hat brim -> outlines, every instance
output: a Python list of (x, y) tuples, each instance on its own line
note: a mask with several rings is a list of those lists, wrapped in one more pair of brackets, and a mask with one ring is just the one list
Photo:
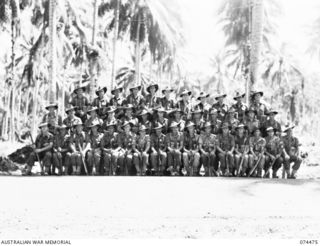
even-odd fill
[(252, 95), (252, 97), (255, 97), (255, 95), (260, 94), (261, 97), (265, 94), (261, 91), (258, 92), (254, 92)]
[(234, 100), (237, 100), (239, 98), (244, 98), (245, 96), (245, 94), (244, 94), (237, 96), (233, 97)]
[(56, 104), (51, 104), (53, 105), (49, 105), (44, 108), (47, 110), (52, 107), (55, 107), (53, 108), (58, 109), (58, 105)]
[(171, 89), (163, 89), (162, 92), (162, 94), (165, 94), (166, 91), (173, 92), (175, 90)]
[(202, 98), (207, 98), (211, 95), (207, 94), (206, 95), (200, 96), (196, 99), (199, 100)]
[(266, 114), (266, 115), (270, 115), (271, 114), (277, 115), (278, 113), (278, 111), (271, 111), (267, 113)]
[(111, 94), (114, 95), (114, 92), (117, 90), (121, 91), (118, 93), (122, 93), (123, 89), (122, 87), (118, 87), (120, 88), (116, 88), (112, 90), (111, 89)]
[(180, 97), (183, 97), (185, 95), (189, 95), (190, 97), (192, 93), (193, 92), (190, 91), (180, 94)]
[(150, 92), (150, 89), (153, 85), (155, 87), (155, 92), (157, 92), (159, 88), (158, 84), (153, 84), (151, 85), (150, 85), (146, 88), (147, 92), (151, 93)]
[(73, 93), (78, 94), (78, 90), (81, 89), (82, 89), (84, 93), (86, 91), (86, 87), (84, 86), (80, 87), (79, 87), (75, 89), (74, 89)]
[(141, 90), (141, 86), (140, 85), (138, 86), (132, 87), (128, 90), (133, 91), (131, 90), (136, 89)]
[(108, 88), (104, 87), (100, 89), (95, 92), (97, 96), (99, 96), (99, 92), (102, 91), (104, 91), (104, 95), (107, 91), (107, 89)]
[(224, 94), (221, 94), (223, 95), (219, 95), (215, 97), (215, 99), (224, 98), (228, 95)]

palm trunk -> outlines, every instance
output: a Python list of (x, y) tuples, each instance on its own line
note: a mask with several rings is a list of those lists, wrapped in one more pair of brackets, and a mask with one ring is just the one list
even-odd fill
[(21, 110), (22, 94), (22, 86), (20, 86), (19, 91), (18, 107), (17, 108), (17, 128), (20, 129), (21, 129), (20, 118), (21, 120)]
[(49, 0), (49, 57), (50, 61), (49, 82), (49, 98), (51, 102), (57, 101), (56, 100), (56, 37), (56, 0)]
[(15, 104), (15, 56), (15, 48), (16, 30), (15, 25), (16, 19), (14, 15), (14, 14), (13, 5), (11, 8), (12, 13), (11, 20), (11, 67), (11, 98), (10, 102), (11, 100), (10, 106), (11, 104), (10, 113), (10, 133), (9, 138), (12, 143), (14, 141), (15, 133), (15, 129), (14, 125), (15, 121), (15, 114), (14, 116), (15, 108), (14, 110)]
[(114, 31), (113, 48), (113, 60), (112, 64), (111, 81), (111, 88), (113, 88), (115, 81), (116, 62), (116, 53), (117, 43), (119, 28), (119, 20), (120, 4), (121, 0), (117, 0), (117, 2), (114, 15), (115, 15), (115, 26)]
[[(98, 0), (96, 0), (94, 1), (93, 22), (92, 37), (91, 44), (94, 48), (96, 42), (97, 30), (97, 21), (98, 15), (97, 17), (98, 11)], [(95, 90), (97, 86), (96, 83), (96, 78), (97, 76), (95, 67), (90, 67), (91, 78), (90, 89), (90, 101), (94, 101), (93, 100), (95, 96)]]
[(39, 78), (37, 78), (35, 82), (35, 85), (33, 91), (33, 97), (32, 114), (32, 128), (31, 126), (32, 135), (35, 136), (37, 128), (36, 129), (37, 122), (38, 124), (37, 117), (38, 99), (39, 86), (40, 82)]
[(28, 121), (28, 112), (29, 108), (30, 96), (30, 87), (28, 87), (26, 94), (26, 101), (25, 106), (24, 117), (23, 121), (26, 125)]
[(135, 59), (135, 65), (136, 81), (136, 85), (141, 85), (140, 72), (140, 63), (141, 59), (140, 54), (140, 30), (141, 20), (140, 13), (138, 13), (137, 29), (136, 36)]

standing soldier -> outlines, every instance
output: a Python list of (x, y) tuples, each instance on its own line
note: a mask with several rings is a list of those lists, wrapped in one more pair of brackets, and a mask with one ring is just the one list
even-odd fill
[(74, 131), (73, 127), (75, 122), (79, 122), (79, 119), (81, 122), (81, 119), (80, 118), (75, 116), (75, 107), (71, 106), (69, 106), (65, 111), (67, 115), (67, 117), (63, 120), (63, 124), (67, 126), (69, 131), (70, 136)]
[(45, 107), (49, 112), (45, 114), (42, 120), (42, 122), (46, 122), (48, 123), (49, 131), (51, 134), (55, 134), (55, 130), (58, 129), (56, 128), (62, 124), (62, 120), (61, 116), (55, 111), (58, 109), (58, 105), (54, 103), (52, 103)]
[(145, 100), (143, 96), (139, 93), (141, 91), (141, 87), (142, 86), (138, 85), (130, 88), (130, 90), (131, 94), (127, 96), (126, 103), (126, 104), (130, 104), (134, 106), (133, 107), (136, 113), (140, 113), (140, 112), (145, 105)]
[(103, 138), (103, 134), (98, 132), (98, 127), (100, 127), (100, 123), (99, 121), (95, 121), (89, 126), (90, 130), (86, 137), (86, 141), (85, 149), (89, 151), (87, 151), (88, 167), (88, 171), (93, 175), (99, 175), (101, 170), (100, 170), (101, 150), (101, 139)]
[(266, 131), (268, 135), (265, 139), (266, 139), (266, 144), (265, 153), (266, 157), (265, 164), (265, 176), (263, 177), (267, 178), (270, 177), (269, 174), (271, 168), (273, 170), (272, 174), (272, 178), (278, 178), (277, 173), (277, 172), (280, 168), (281, 167), (283, 162), (283, 158), (281, 156), (282, 152), (282, 148), (281, 143), (279, 137), (275, 136), (274, 133), (275, 129), (272, 127), (267, 127)]
[[(265, 121), (263, 125), (264, 130), (265, 130), (269, 127), (272, 127), (274, 129), (275, 133), (276, 136), (280, 137), (281, 133), (281, 125), (277, 120), (276, 122), (275, 117), (278, 113), (278, 111), (272, 109), (270, 110), (269, 110), (267, 114), (268, 118), (269, 119)], [(267, 135), (265, 131), (265, 136)]]
[(230, 129), (228, 125), (229, 124), (223, 124), (221, 128), (222, 132), (218, 137), (218, 144), (217, 149), (219, 153), (218, 156), (219, 156), (219, 160), (221, 164), (221, 170), (224, 176), (229, 176), (229, 175), (234, 173), (234, 160), (233, 155), (235, 144), (234, 135), (233, 137), (230, 133)]
[(101, 124), (102, 126), (103, 122), (99, 117), (98, 112), (98, 108), (94, 106), (92, 107), (90, 107), (87, 112), (89, 116), (85, 122), (85, 130), (86, 132), (90, 130), (90, 126), (91, 126), (93, 122), (99, 122), (100, 126)]
[(120, 168), (120, 173), (124, 174), (125, 176), (129, 175), (129, 170), (131, 175), (132, 165), (133, 153), (133, 149), (135, 145), (135, 138), (136, 138), (135, 134), (130, 131), (130, 123), (129, 121), (125, 121), (122, 126), (124, 131), (119, 134), (118, 143), (119, 149), (118, 166), (119, 170)]
[[(296, 126), (292, 125), (286, 125), (285, 130), (284, 128), (284, 133), (286, 133), (286, 137), (285, 135), (282, 140), (283, 142), (284, 147), (283, 151), (284, 161), (284, 168), (288, 178), (296, 179), (296, 174), (302, 162), (302, 160), (299, 155), (299, 143), (298, 138), (294, 137), (292, 131), (292, 129)], [(293, 161), (294, 165), (292, 167), (292, 172), (290, 175), (290, 165)]]
[(215, 97), (215, 98), (217, 101), (217, 103), (213, 104), (213, 108), (217, 109), (218, 113), (218, 119), (223, 122), (227, 112), (228, 112), (228, 106), (224, 103), (224, 99), (225, 99), (227, 95), (225, 94), (220, 94)]
[(150, 114), (148, 110), (147, 109), (143, 109), (139, 115), (138, 115), (140, 122), (139, 120), (140, 125), (144, 125), (146, 128), (147, 134), (150, 134), (152, 126), (152, 125), (149, 119), (150, 119)]
[(213, 108), (211, 108), (209, 114), (209, 122), (211, 123), (212, 127), (212, 132), (214, 135), (218, 135), (219, 133), (222, 122), (218, 119), (218, 115), (219, 111), (217, 109)]
[(102, 123), (102, 127), (103, 131), (105, 131), (107, 127), (110, 123), (117, 122), (117, 118), (116, 120), (115, 115), (116, 107), (114, 106), (109, 106), (106, 110), (107, 116), (104, 120), (103, 125)]
[(172, 176), (181, 174), (180, 173), (181, 161), (181, 152), (183, 148), (183, 133), (178, 130), (179, 125), (180, 124), (176, 122), (172, 122), (170, 126), (171, 133), (170, 131), (166, 136), (166, 142), (168, 153), (167, 151), (168, 161), (168, 172), (169, 170)]
[[(52, 157), (52, 149), (53, 145), (54, 137), (49, 131), (48, 127), (48, 123), (40, 123), (39, 128), (41, 132), (37, 137), (33, 146), (32, 146), (34, 150), (30, 155), (28, 160), (27, 161), (27, 166), (26, 175), (31, 175), (31, 171), (35, 161), (43, 161), (44, 171), (44, 175), (48, 175), (50, 170)], [(43, 173), (43, 170), (41, 170), (41, 173)], [(37, 158), (39, 157), (40, 159)]]
[(104, 171), (105, 175), (115, 175), (116, 173), (117, 166), (118, 160), (118, 133), (115, 132), (115, 128), (117, 124), (117, 121), (113, 121), (108, 123), (107, 123), (106, 127), (107, 131), (105, 132), (100, 144), (103, 155), (103, 163)]
[(162, 107), (164, 106), (162, 106), (160, 107), (156, 109), (155, 108), (156, 116), (157, 116), (155, 122), (154, 121), (155, 125), (158, 123), (162, 125), (162, 132), (165, 134), (167, 134), (169, 125), (168, 120), (168, 119), (164, 117), (164, 114), (168, 112)]
[(153, 170), (156, 170), (156, 174), (162, 176), (166, 167), (167, 156), (166, 149), (166, 138), (165, 134), (162, 133), (162, 129), (163, 127), (160, 123), (156, 123), (153, 129), (154, 129), (155, 133), (151, 135), (151, 158), (150, 156), (151, 161), (151, 165)]
[(146, 107), (151, 108), (152, 108), (156, 107), (159, 103), (159, 98), (156, 97), (156, 93), (158, 90), (159, 89), (158, 84), (152, 83), (146, 89), (149, 94), (147, 95), (146, 96)]
[(185, 90), (182, 91), (180, 95), (180, 98), (183, 98), (177, 103), (176, 107), (180, 109), (184, 114), (183, 118), (185, 121), (190, 119), (191, 117), (191, 113), (192, 107), (190, 99), (191, 93), (192, 95), (191, 91), (189, 91), (185, 89)]
[(173, 119), (172, 120), (169, 124), (170, 126), (173, 122), (177, 123), (179, 128), (178, 128), (181, 133), (184, 130), (185, 126), (185, 120), (182, 118), (183, 112), (180, 108), (176, 108), (172, 110), (169, 114), (170, 117), (171, 115), (171, 118), (173, 114)]
[(254, 128), (252, 132), (253, 136), (251, 137), (249, 141), (250, 147), (250, 152), (254, 158), (249, 158), (249, 162), (250, 171), (249, 176), (252, 171), (254, 177), (257, 177), (262, 178), (262, 171), (264, 167), (265, 163), (265, 154), (264, 156), (266, 142), (264, 138), (261, 136), (261, 132), (260, 128), (256, 127), (257, 128)]
[(191, 112), (192, 116), (192, 119), (194, 123), (194, 127), (196, 131), (197, 134), (200, 134), (202, 130), (204, 123), (205, 123), (202, 117), (203, 113), (200, 109), (197, 108)]
[[(58, 170), (58, 175), (61, 175), (63, 172), (66, 176), (67, 175), (69, 170), (70, 164), (70, 159), (71, 155), (70, 150), (70, 136), (67, 132), (67, 126), (65, 125), (60, 125), (62, 126), (58, 127), (59, 131), (54, 137), (53, 150), (53, 172), (55, 172), (55, 168), (59, 169)], [(61, 171), (64, 166), (64, 172)]]
[[(142, 124), (139, 128), (139, 133), (137, 137), (136, 138), (134, 149), (133, 162), (137, 172), (138, 177), (139, 176), (145, 176), (146, 174), (148, 164), (149, 154), (148, 154), (150, 147), (150, 136), (146, 134), (146, 132), (147, 128), (143, 125)], [(154, 174), (156, 170), (151, 170), (152, 174)]]
[(163, 95), (164, 95), (160, 100), (160, 102), (162, 106), (165, 110), (169, 110), (173, 108), (174, 107), (174, 103), (173, 99), (170, 98), (171, 94), (173, 91), (173, 89), (172, 89), (167, 86), (166, 88), (162, 90)]
[(115, 117), (118, 119), (123, 113), (123, 111), (119, 108), (124, 105), (123, 104), (125, 100), (121, 95), (123, 91), (123, 88), (121, 87), (117, 87), (110, 91), (113, 96), (110, 100), (109, 105), (112, 106), (116, 107), (117, 109)]
[(267, 113), (268, 113), (268, 109), (267, 109), (266, 105), (260, 102), (262, 95), (263, 97), (263, 92), (261, 91), (257, 91), (252, 93), (252, 97), (253, 101), (252, 105), (253, 109), (257, 112), (257, 118), (261, 123), (262, 125), (265, 122)]
[(239, 122), (243, 123), (245, 118), (246, 110), (247, 112), (247, 107), (243, 102), (243, 100), (245, 96), (245, 94), (241, 94), (238, 92), (237, 92), (233, 99), (237, 102), (231, 106), (235, 109), (237, 115), (236, 117), (239, 121)]
[(72, 99), (71, 103), (76, 109), (75, 115), (81, 119), (83, 123), (84, 123), (87, 117), (86, 112), (88, 105), (89, 107), (89, 102), (87, 97), (84, 96), (85, 88), (86, 87), (82, 86), (75, 89), (73, 93), (77, 95)]
[(83, 130), (83, 124), (81, 120), (79, 119), (78, 121), (74, 122), (75, 131), (73, 133), (70, 139), (70, 143), (71, 155), (72, 175), (80, 175), (81, 173), (81, 169), (82, 165), (86, 165), (85, 160), (85, 154), (86, 156), (85, 149), (85, 142), (86, 136), (84, 131)]
[(105, 95), (107, 91), (107, 87), (99, 87), (95, 92), (97, 96), (93, 101), (92, 106), (97, 108), (97, 111), (100, 118), (104, 118), (105, 112), (106, 107), (108, 106), (108, 102)]
[(248, 156), (249, 150), (249, 136), (245, 134), (244, 128), (245, 128), (244, 124), (240, 123), (236, 128), (237, 134), (236, 132), (235, 139), (235, 168), (237, 171), (237, 176), (241, 176), (241, 177), (245, 176), (248, 170), (249, 154)]
[(252, 131), (253, 133), (253, 130), (260, 127), (260, 123), (258, 119), (255, 118), (257, 112), (251, 107), (246, 111), (246, 116), (247, 116), (244, 122), (244, 124), (246, 127), (248, 132), (247, 133), (249, 136)]
[(191, 121), (190, 120), (186, 126), (187, 131), (184, 136), (183, 163), (185, 171), (190, 175), (188, 176), (193, 176), (198, 170), (200, 161), (199, 146), (199, 136), (195, 131), (195, 124)]
[(197, 99), (199, 102), (198, 106), (203, 113), (204, 114), (203, 117), (204, 120), (207, 121), (209, 120), (209, 112), (211, 107), (209, 103), (207, 103), (207, 99), (209, 96), (209, 94), (204, 93), (206, 92), (201, 92)]
[(235, 110), (233, 107), (231, 107), (228, 112), (227, 115), (226, 119), (225, 117), (225, 122), (229, 125), (231, 129), (231, 132), (234, 136), (236, 132), (236, 128), (240, 122), (239, 121), (239, 120), (235, 118), (236, 111)]

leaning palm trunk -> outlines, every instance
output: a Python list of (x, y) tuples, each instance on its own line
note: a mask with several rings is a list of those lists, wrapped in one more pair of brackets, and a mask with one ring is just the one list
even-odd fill
[(252, 89), (254, 89), (258, 79), (259, 71), (259, 61), (261, 50), (262, 43), (263, 23), (263, 0), (251, 0), (252, 8), (252, 21), (251, 42), (250, 64), (251, 81), (252, 85)]
[[(95, 0), (94, 3), (93, 19), (93, 23), (92, 36), (91, 44), (94, 48), (96, 42), (97, 30), (98, 4), (98, 0)], [(96, 74), (97, 72), (95, 68), (96, 67), (94, 67), (90, 69), (94, 72), (91, 72), (91, 76), (90, 91), (90, 99), (92, 102), (95, 96), (95, 90), (97, 86), (96, 84), (97, 78), (96, 79), (97, 74)], [(93, 66), (95, 66), (94, 64)]]
[(55, 39), (56, 33), (56, 0), (49, 0), (49, 56), (50, 62), (49, 83), (49, 98), (52, 103), (56, 100), (56, 43)]
[(37, 128), (36, 127), (37, 123), (38, 124), (37, 116), (38, 100), (39, 87), (40, 81), (39, 77), (38, 79), (37, 77), (35, 83), (33, 90), (33, 97), (32, 114), (32, 128), (31, 126), (32, 135), (35, 136)]
[(30, 87), (28, 87), (26, 94), (26, 101), (25, 106), (24, 117), (23, 121), (27, 126), (28, 120), (28, 112), (29, 108), (30, 96)]
[(140, 13), (138, 13), (137, 30), (136, 36), (135, 59), (135, 67), (136, 81), (136, 85), (139, 85), (141, 83), (140, 74), (140, 63), (141, 59), (140, 54), (140, 32), (141, 20)]
[(116, 53), (117, 43), (119, 28), (119, 14), (120, 4), (121, 0), (117, 0), (117, 2), (115, 10), (115, 26), (114, 31), (113, 48), (113, 60), (112, 64), (111, 81), (111, 87), (112, 89), (115, 81), (116, 59)]

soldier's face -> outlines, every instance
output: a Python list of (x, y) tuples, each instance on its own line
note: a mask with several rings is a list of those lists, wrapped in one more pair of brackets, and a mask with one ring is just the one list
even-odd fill
[(95, 117), (97, 115), (95, 110), (93, 111), (91, 111), (90, 114), (91, 117)]
[(65, 129), (67, 128), (61, 128), (60, 130), (60, 134), (64, 136), (65, 135), (66, 135), (67, 130)]
[(206, 97), (201, 97), (200, 100), (203, 105), (206, 101)]
[(145, 132), (147, 131), (143, 130), (138, 133), (142, 136), (143, 136), (147, 133)]
[(226, 126), (224, 129), (223, 127), (223, 134), (227, 134), (229, 130)]
[(83, 89), (78, 89), (77, 91), (77, 95), (80, 96), (84, 95), (83, 94)]
[(189, 96), (188, 94), (184, 94), (182, 98), (184, 99), (182, 100), (186, 100), (184, 101), (188, 100)]
[(205, 128), (206, 135), (207, 134), (211, 133), (211, 127), (209, 126)]
[(211, 116), (212, 119), (216, 119), (217, 117), (217, 113), (212, 113)]
[(260, 130), (256, 130), (254, 133), (255, 136), (258, 137), (260, 136)]
[(242, 128), (238, 128), (238, 133), (242, 135), (244, 132), (244, 128), (240, 127)]
[(181, 118), (181, 114), (178, 110), (176, 113), (175, 111), (175, 115), (174, 113), (176, 119), (180, 119)]
[(221, 97), (217, 99), (220, 104), (222, 104), (224, 100), (224, 97)]
[(162, 119), (164, 114), (162, 113), (164, 112), (158, 111), (158, 117)]
[(167, 98), (171, 97), (170, 96), (170, 91), (165, 91), (164, 93)]
[(127, 116), (131, 116), (132, 114), (132, 109), (131, 108), (126, 110), (126, 114)]
[(108, 113), (109, 118), (113, 118), (115, 113), (113, 112), (115, 111), (112, 111)]
[(242, 101), (242, 97), (237, 97), (239, 98), (236, 98), (237, 103), (243, 102)]
[(124, 130), (127, 134), (130, 130), (130, 125), (128, 124), (124, 127)]
[(233, 113), (229, 113), (229, 117), (232, 118), (234, 118), (234, 113), (232, 112)]
[(172, 131), (173, 133), (177, 133), (178, 132), (178, 128), (176, 127), (172, 127)]
[(145, 114), (143, 115), (142, 116), (142, 120), (145, 121), (147, 120), (148, 116), (149, 115)]
[(100, 98), (103, 98), (104, 95), (104, 91), (99, 91), (98, 94)]
[(274, 136), (274, 132), (275, 131), (271, 130), (269, 131), (268, 132), (269, 137), (270, 136)]
[(74, 116), (75, 111), (74, 110), (70, 110), (69, 112), (68, 110), (68, 116), (71, 116), (69, 117)]
[(161, 134), (161, 129), (156, 129), (156, 133), (159, 137)]
[(115, 131), (114, 126), (110, 126), (107, 128), (108, 132), (112, 133), (110, 134), (114, 133), (114, 129)]
[(43, 126), (41, 127), (41, 131), (44, 135), (45, 134), (48, 132), (48, 126)]
[(189, 128), (188, 126), (188, 130), (191, 135), (194, 131), (194, 126), (190, 126)]
[(91, 130), (95, 135), (97, 132), (98, 126), (93, 126), (91, 129)]
[(156, 90), (155, 86), (151, 86), (149, 89), (151, 94), (154, 94)]
[(49, 113), (53, 114), (55, 110), (55, 107), (49, 107), (48, 109)]
[(292, 129), (288, 129), (290, 130), (287, 130), (287, 135), (290, 136), (292, 135)]
[(83, 126), (81, 125), (77, 125), (76, 127), (76, 131), (79, 133), (82, 132)]
[(138, 93), (138, 89), (136, 88), (132, 89), (133, 96), (134, 94), (136, 96)]
[(199, 113), (195, 113), (194, 115), (194, 119), (199, 120), (201, 118), (201, 114)]
[(254, 114), (251, 110), (248, 114), (249, 118), (253, 118), (254, 116)]
[(275, 114), (271, 113), (269, 114), (269, 118), (273, 120), (275, 118)]
[(259, 102), (261, 98), (261, 96), (259, 92), (257, 95), (256, 93), (254, 98), (256, 102)]
[(113, 92), (115, 97), (119, 97), (120, 91), (118, 89)]

